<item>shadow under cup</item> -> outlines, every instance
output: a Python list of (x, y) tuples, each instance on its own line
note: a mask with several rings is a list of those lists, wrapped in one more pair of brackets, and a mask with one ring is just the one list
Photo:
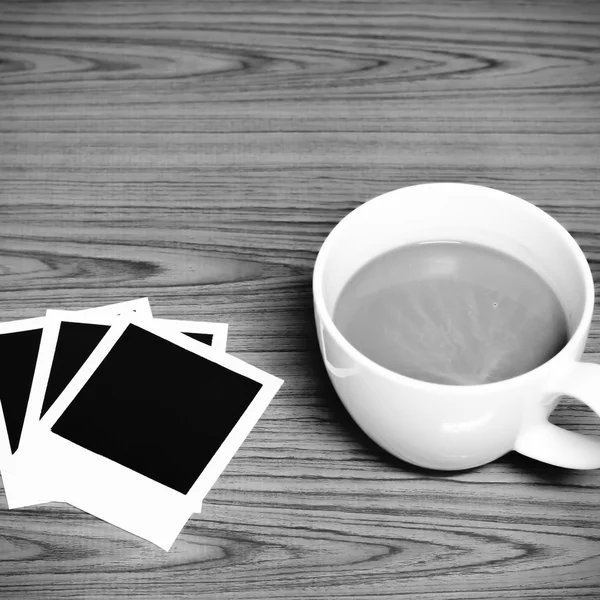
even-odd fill
[[(594, 292), (592, 276), (582, 251), (567, 231), (549, 215), (528, 202), (500, 191), (479, 186), (453, 183), (439, 183), (414, 186), (387, 193), (361, 205), (339, 222), (326, 239), (316, 260), (313, 277), (314, 308), (320, 347), (329, 375), (338, 394), (355, 421), (374, 441), (393, 454), (411, 463), (435, 469), (462, 469), (487, 463), (513, 449), (527, 404), (535, 401), (548, 416), (559, 399), (550, 382), (562, 376), (583, 354), (593, 310)], [(426, 241), (462, 241), (487, 246), (513, 256), (531, 267), (551, 285), (563, 306), (569, 330), (569, 343), (545, 364), (520, 376), (494, 383), (468, 386), (452, 386), (424, 382), (392, 372), (364, 356), (346, 340), (333, 322), (332, 316), (336, 302), (344, 286), (360, 268), (378, 256), (401, 246)]]

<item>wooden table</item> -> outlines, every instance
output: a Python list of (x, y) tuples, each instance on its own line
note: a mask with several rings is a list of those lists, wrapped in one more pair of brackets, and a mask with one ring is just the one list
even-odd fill
[[(545, 209), (569, 229), (584, 250), (600, 283), (600, 3), (593, 1), (497, 2), (272, 1), (0, 2), (0, 321), (39, 316), (48, 308), (79, 309), (148, 295), (157, 316), (229, 322), (229, 352), (286, 380), (284, 386), (168, 553), (89, 515), (59, 503), (8, 512), (4, 495), (0, 496), (0, 598), (90, 598), (390, 599), (600, 598), (600, 471), (567, 471), (510, 454), (492, 464), (463, 473), (427, 472), (393, 459), (375, 446), (351, 421), (331, 387), (319, 355), (312, 317), (311, 272), (320, 243), (339, 219), (366, 200), (394, 188), (429, 181), (460, 181), (492, 186), (520, 196)], [(580, 404), (567, 398), (552, 418), (563, 427), (598, 433), (598, 418)], [(597, 309), (585, 359), (600, 362), (600, 313)]]

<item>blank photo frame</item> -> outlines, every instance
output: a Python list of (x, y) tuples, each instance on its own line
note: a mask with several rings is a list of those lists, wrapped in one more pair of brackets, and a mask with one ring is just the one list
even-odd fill
[(27, 407), (45, 321), (44, 317), (34, 318), (14, 321), (0, 324), (0, 362), (4, 367), (2, 376), (0, 380), (0, 470), (4, 469), (20, 445)]
[(36, 473), (40, 482), (48, 481), (65, 501), (167, 549), (222, 472), (282, 384), (282, 380), (179, 332), (163, 322), (128, 316), (112, 326), (68, 385), (37, 423), (36, 432), (19, 453), (19, 464)]

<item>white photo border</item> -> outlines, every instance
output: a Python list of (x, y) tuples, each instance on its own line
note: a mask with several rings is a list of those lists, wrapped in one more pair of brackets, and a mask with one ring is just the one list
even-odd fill
[[(109, 330), (85, 363), (40, 421), (36, 444), (27, 446), (27, 457), (34, 461), (41, 455), (44, 460), (37, 465), (41, 476), (56, 481), (61, 489), (61, 497), (67, 502), (163, 547), (174, 540), (181, 528), (175, 531), (183, 516), (194, 512), (237, 451), (283, 383), (280, 379), (236, 358), (173, 330), (170, 325), (152, 320), (129, 316), (120, 318)], [(186, 495), (74, 443), (53, 433), (51, 429), (130, 325), (135, 325), (199, 356), (262, 384), (260, 390), (208, 463)]]

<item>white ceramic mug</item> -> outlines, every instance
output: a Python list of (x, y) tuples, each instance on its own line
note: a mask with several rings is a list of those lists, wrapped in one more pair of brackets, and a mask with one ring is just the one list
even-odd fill
[[(580, 362), (586, 343), (594, 307), (593, 277), (583, 252), (572, 237), (556, 220), (529, 202), (492, 188), (456, 183), (432, 183), (395, 190), (364, 203), (341, 220), (329, 234), (318, 253), (313, 274), (314, 309), (321, 352), (332, 383), (351, 416), (372, 439), (395, 456), (422, 467), (449, 470), (470, 468), (487, 463), (512, 450), (557, 466), (582, 469), (600, 468), (600, 438), (567, 431), (547, 421), (562, 394), (576, 397), (600, 414), (600, 365)], [(443, 385), (412, 379), (389, 370), (365, 357), (346, 340), (332, 320), (333, 309), (344, 285), (357, 270), (378, 255), (407, 243), (455, 240), (488, 245), (520, 259), (541, 274), (556, 292), (566, 312), (570, 338), (564, 348), (546, 363), (522, 375), (499, 382), (468, 386)]]

